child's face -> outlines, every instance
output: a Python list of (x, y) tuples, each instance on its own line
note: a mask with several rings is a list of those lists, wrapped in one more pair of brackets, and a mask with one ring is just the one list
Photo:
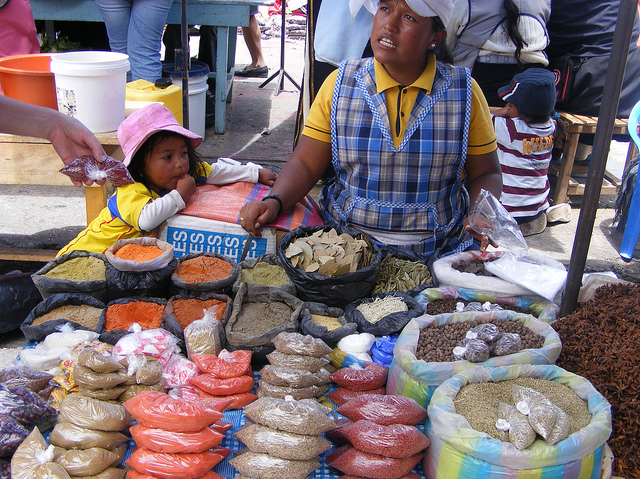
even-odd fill
[(145, 159), (144, 175), (147, 183), (150, 188), (158, 194), (163, 190), (172, 190), (176, 188), (178, 180), (188, 173), (189, 169), (189, 161), (186, 140), (182, 138), (172, 137), (162, 141), (155, 146)]

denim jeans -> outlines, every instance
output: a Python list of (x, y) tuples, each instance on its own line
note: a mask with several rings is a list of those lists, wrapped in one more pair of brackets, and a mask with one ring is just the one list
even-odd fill
[(127, 81), (143, 79), (153, 82), (162, 76), (162, 65), (160, 59), (161, 41), (169, 10), (174, 0), (95, 0), (98, 6), (105, 22), (111, 50), (129, 55), (131, 69), (127, 76)]

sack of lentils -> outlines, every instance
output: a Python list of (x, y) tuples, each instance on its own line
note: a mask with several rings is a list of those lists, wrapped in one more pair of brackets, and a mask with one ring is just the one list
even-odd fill
[(273, 352), (275, 348), (271, 342), (280, 332), (297, 332), (299, 327), (299, 317), (304, 303), (299, 299), (277, 288), (272, 288), (250, 284), (243, 284), (236, 295), (231, 316), (225, 328), (226, 338), (229, 350), (253, 350), (252, 365), (261, 365), (267, 362), (266, 355)]
[(71, 323), (74, 330), (80, 329), (102, 333), (104, 329), (104, 311), (106, 307), (104, 303), (91, 296), (75, 293), (57, 293), (44, 300), (33, 309), (21, 325), (20, 328), (27, 340), (41, 341), (49, 334), (57, 332), (64, 324)]
[(560, 307), (555, 303), (537, 296), (515, 296), (494, 294), (451, 286), (442, 287), (425, 289), (415, 296), (415, 300), (425, 308), (425, 312), (430, 315), (477, 310), (496, 310), (505, 309), (533, 315), (543, 321), (549, 323), (556, 320)]
[[(390, 367), (387, 385), (387, 393), (414, 398), (419, 404), (426, 408), (435, 389), (443, 382), (462, 370), (479, 365), (486, 367), (494, 367), (518, 364), (554, 364), (560, 354), (561, 342), (558, 334), (550, 325), (530, 315), (505, 310), (484, 312), (469, 312), (421, 316), (410, 321), (401, 332), (394, 348), (394, 360)], [(520, 345), (510, 351), (501, 342), (502, 336), (507, 337), (509, 344)], [(493, 338), (485, 338), (489, 342), (479, 339), (484, 330), (494, 331)], [(458, 359), (457, 352), (479, 353), (467, 356), (470, 359)], [(469, 333), (476, 333), (475, 342), (468, 346)], [(498, 347), (500, 355), (495, 354), (493, 347)], [(488, 348), (479, 348), (484, 341)], [(454, 351), (457, 346), (464, 349)]]
[(269, 287), (279, 288), (286, 292), (295, 296), (296, 294), (296, 287), (288, 276), (278, 257), (274, 254), (267, 253), (256, 258), (247, 259), (239, 264), (239, 272), (233, 285), (233, 294), (236, 294), (238, 290), (243, 283), (247, 283), (256, 284)]
[(173, 255), (173, 246), (168, 243), (154, 238), (141, 237), (137, 238), (120, 240), (106, 250), (105, 255), (107, 262), (106, 276), (108, 300), (112, 301), (116, 299), (140, 296), (162, 298), (168, 299), (171, 277), (177, 265), (177, 260)]
[(103, 314), (104, 322), (104, 331), (100, 336), (100, 341), (113, 345), (117, 343), (119, 339), (130, 333), (131, 326), (135, 323), (139, 325), (142, 330), (150, 330), (160, 328), (163, 321), (163, 312), (167, 302), (164, 298), (138, 297), (132, 298), (122, 298), (109, 302)]
[(77, 250), (66, 253), (50, 261), (43, 267), (32, 275), (33, 281), (44, 299), (55, 293), (78, 293), (90, 295), (103, 302), (107, 302), (106, 265), (106, 259), (105, 255), (87, 251)]
[(357, 323), (359, 333), (370, 333), (376, 336), (390, 335), (399, 332), (411, 319), (424, 314), (424, 308), (410, 294), (399, 292), (392, 292), (378, 295), (372, 298), (361, 299), (347, 305), (345, 312), (348, 321)]
[(305, 301), (318, 302), (344, 309), (346, 305), (358, 299), (370, 296), (379, 272), (382, 255), (381, 251), (373, 239), (361, 231), (347, 226), (301, 226), (286, 234), (278, 244), (277, 255), (297, 290), (297, 296)]
[[(559, 479), (590, 477), (601, 477), (604, 445), (612, 431), (611, 406), (589, 381), (582, 377), (553, 365), (536, 365), (523, 364), (495, 368), (475, 367), (461, 371), (442, 383), (435, 391), (428, 409), (429, 420), (424, 432), (431, 441), (430, 447), (425, 451), (424, 472), (427, 479), (439, 477), (447, 470), (447, 477), (472, 477), (482, 479), (523, 476)], [(532, 445), (520, 451), (507, 439), (499, 439), (503, 433), (495, 427), (500, 402), (514, 405), (514, 383), (537, 390), (568, 415), (570, 424), (568, 437), (552, 445), (539, 436)], [(461, 464), (465, 464), (465, 468), (456, 468)], [(460, 472), (451, 475), (452, 470)]]
[(179, 347), (186, 353), (184, 333), (186, 328), (195, 321), (202, 319), (205, 315), (205, 311), (209, 311), (222, 326), (224, 328), (228, 322), (232, 312), (233, 302), (229, 296), (215, 293), (201, 293), (194, 297), (172, 296), (167, 303), (163, 313), (163, 327), (179, 339)]
[(322, 303), (312, 302), (305, 302), (300, 316), (300, 331), (305, 334), (321, 339), (331, 347), (334, 347), (341, 338), (355, 333), (357, 329), (357, 324), (347, 320), (342, 309), (328, 306)]
[(238, 275), (239, 265), (230, 257), (213, 252), (207, 253), (188, 254), (180, 257), (176, 268), (171, 278), (171, 287), (172, 293), (192, 297), (204, 292), (231, 293), (231, 287)]

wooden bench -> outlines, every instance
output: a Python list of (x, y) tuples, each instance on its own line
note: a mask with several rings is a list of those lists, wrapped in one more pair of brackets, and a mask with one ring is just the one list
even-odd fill
[[(64, 165), (48, 140), (5, 134), (0, 134), (0, 180), (1, 184), (19, 185), (71, 186), (70, 178), (58, 172)], [(0, 260), (25, 261), (49, 261), (54, 257), (58, 250), (50, 250), (18, 248), (0, 248)], [(107, 199), (107, 185), (100, 186), (84, 187), (87, 225), (95, 218), (106, 205)], [(108, 155), (119, 160), (123, 159), (122, 151), (117, 140), (115, 132), (96, 134)]]
[[(558, 112), (556, 139), (556, 147), (563, 151), (561, 163), (559, 166), (552, 163), (548, 174), (558, 176), (552, 196), (552, 204), (568, 202), (568, 195), (583, 196), (585, 188), (584, 183), (579, 182), (575, 177), (579, 175), (586, 175), (588, 171), (588, 166), (574, 164), (580, 133), (591, 134), (595, 133), (598, 119), (597, 117), (571, 114), (564, 112)], [(622, 179), (615, 177), (611, 172), (605, 171), (601, 193), (603, 195), (616, 195)], [(613, 134), (627, 134), (627, 119), (615, 119)], [(634, 143), (630, 142), (625, 165), (638, 153)]]

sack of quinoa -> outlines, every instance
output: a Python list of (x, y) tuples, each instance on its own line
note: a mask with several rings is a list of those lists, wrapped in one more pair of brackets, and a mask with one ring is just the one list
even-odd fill
[(173, 246), (163, 241), (154, 238), (143, 237), (120, 240), (105, 251), (107, 262), (106, 276), (108, 299), (110, 301), (120, 298), (143, 296), (165, 298), (169, 298), (169, 287), (171, 283), (171, 276), (177, 267), (177, 260), (173, 255)]
[(106, 257), (102, 254), (80, 250), (75, 250), (62, 255), (50, 261), (43, 267), (32, 275), (32, 280), (44, 299), (56, 293), (77, 293), (90, 295), (103, 302), (107, 302), (106, 265)]
[[(402, 331), (394, 348), (394, 360), (390, 367), (387, 384), (387, 394), (397, 394), (413, 398), (424, 407), (428, 406), (431, 397), (435, 389), (443, 382), (462, 370), (478, 365), (486, 367), (495, 367), (516, 364), (554, 364), (560, 354), (562, 344), (558, 333), (548, 324), (531, 315), (503, 310), (504, 311), (470, 312), (421, 316), (411, 320)], [(456, 359), (454, 348), (467, 337), (467, 333), (476, 326), (485, 323), (493, 324), (502, 332), (518, 331), (525, 348), (513, 354), (498, 356), (491, 355), (486, 361), (474, 363), (466, 359)]]

